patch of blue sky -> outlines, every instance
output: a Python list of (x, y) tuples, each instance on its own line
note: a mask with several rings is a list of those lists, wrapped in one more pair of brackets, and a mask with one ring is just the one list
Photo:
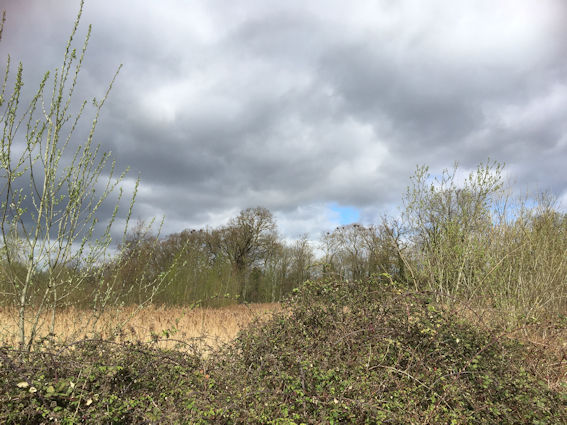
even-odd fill
[(340, 205), (336, 203), (330, 203), (329, 207), (338, 217), (339, 225), (346, 225), (358, 222), (360, 215), (360, 211), (356, 208), (352, 206), (346, 206)]
[(541, 207), (546, 204), (540, 200), (525, 196), (523, 197), (512, 197), (505, 200), (506, 202), (501, 201), (499, 202), (494, 202), (491, 206), (491, 212), (495, 217), (503, 217), (508, 223), (512, 223), (520, 217), (522, 213), (526, 213), (526, 211), (536, 212)]

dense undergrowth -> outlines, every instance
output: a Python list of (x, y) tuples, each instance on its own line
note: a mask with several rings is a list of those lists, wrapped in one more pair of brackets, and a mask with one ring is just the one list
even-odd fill
[(413, 292), (385, 279), (374, 278), (361, 282), (324, 281), (307, 282), (295, 291), (283, 310), (266, 323), (258, 323), (243, 331), (235, 342), (208, 356), (185, 350), (158, 350), (150, 345), (118, 344), (108, 341), (84, 341), (70, 346), (45, 349), (24, 356), (5, 347), (0, 352), (0, 422), (16, 424), (47, 423), (140, 423), (298, 424), (302, 423), (467, 424), (550, 424), (567, 423), (567, 389), (564, 384), (551, 388), (544, 382), (528, 347), (505, 337), (503, 330), (483, 330), (436, 304), (430, 294)]

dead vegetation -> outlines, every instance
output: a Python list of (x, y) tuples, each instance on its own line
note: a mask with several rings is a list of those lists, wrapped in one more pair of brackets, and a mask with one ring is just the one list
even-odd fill
[[(262, 304), (240, 304), (217, 308), (202, 308), (149, 306), (138, 311), (134, 306), (104, 312), (94, 324), (93, 321), (93, 312), (72, 308), (58, 311), (54, 335), (49, 335), (46, 327), (42, 328), (44, 333), (37, 336), (39, 340), (75, 341), (90, 338), (100, 338), (117, 342), (156, 342), (160, 348), (170, 348), (176, 344), (215, 348), (234, 339), (239, 331), (256, 319), (268, 318), (272, 313), (281, 309), (279, 303), (266, 303)], [(17, 346), (17, 315), (9, 308), (0, 309), (0, 339), (3, 346)], [(46, 313), (42, 319), (47, 321), (51, 318)]]

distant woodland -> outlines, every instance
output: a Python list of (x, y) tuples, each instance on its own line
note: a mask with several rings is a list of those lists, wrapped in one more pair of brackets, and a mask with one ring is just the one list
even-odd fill
[[(403, 282), (420, 290), (433, 291), (439, 298), (456, 299), (508, 310), (512, 315), (544, 315), (565, 311), (567, 301), (567, 215), (557, 209), (551, 197), (543, 194), (525, 200), (511, 199), (501, 179), (502, 166), (493, 162), (478, 166), (464, 183), (455, 181), (456, 170), (446, 170), (441, 177), (433, 179), (425, 166), (417, 169), (404, 196), (404, 208), (398, 218), (383, 217), (378, 224), (367, 226), (354, 224), (338, 227), (320, 236), (317, 246), (306, 236), (290, 244), (281, 239), (272, 212), (262, 207), (246, 209), (219, 228), (190, 229), (158, 238), (141, 222), (128, 234), (115, 257), (90, 270), (85, 278), (80, 261), (58, 267), (60, 305), (93, 305), (93, 297), (112, 296), (119, 305), (147, 303), (215, 306), (238, 303), (279, 301), (304, 281), (330, 276), (353, 281), (376, 275), (385, 280)], [(16, 274), (26, 272), (25, 267), (17, 268), (12, 257), (12, 266), (2, 268), (4, 292), (10, 292), (10, 282), (25, 278)], [(46, 271), (37, 269), (34, 302), (39, 302), (49, 279)], [(78, 283), (73, 279), (74, 273), (81, 276)], [(11, 298), (1, 298), (5, 304)]]

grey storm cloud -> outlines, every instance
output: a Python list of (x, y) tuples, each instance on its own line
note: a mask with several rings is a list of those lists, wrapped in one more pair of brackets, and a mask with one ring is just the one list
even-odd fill
[[(273, 210), (284, 234), (292, 238), (306, 231), (314, 235), (341, 222), (332, 204), (355, 207), (364, 221), (376, 220), (381, 212), (395, 207), (416, 164), (428, 164), (434, 169), (449, 167), (457, 160), (466, 170), (489, 158), (507, 163), (507, 172), (519, 191), (528, 186), (551, 190), (567, 207), (567, 119), (567, 7), (562, 0), (447, 1), (364, 1), (348, 4), (336, 1), (290, 2), (167, 1), (143, 4), (126, 1), (86, 1), (80, 34), (92, 22), (93, 31), (80, 83), (79, 97), (100, 97), (120, 63), (124, 64), (100, 120), (95, 139), (112, 152), (121, 166), (131, 166), (131, 180), (141, 174), (136, 216), (166, 215), (166, 232), (222, 223), (245, 207), (261, 205)], [(5, 4), (8, 18), (0, 57), (7, 52), (23, 62), (27, 77), (38, 82), (42, 71), (58, 66), (79, 1), (26, 1), (7, 0)]]

